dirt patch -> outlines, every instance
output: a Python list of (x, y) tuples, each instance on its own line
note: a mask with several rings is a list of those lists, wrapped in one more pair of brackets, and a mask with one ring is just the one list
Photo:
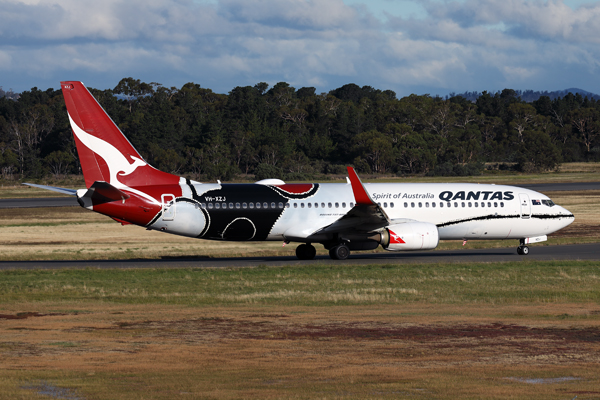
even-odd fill
[[(125, 398), (171, 398), (185, 392), (200, 398), (212, 390), (210, 398), (291, 398), (299, 392), (306, 398), (340, 397), (363, 398), (402, 398), (484, 398), (489, 393), (496, 393), (489, 398), (505, 398), (511, 393), (538, 399), (552, 398), (559, 389), (561, 394), (593, 394), (600, 369), (600, 328), (597, 303), (575, 304), (504, 305), (448, 305), (414, 304), (353, 307), (276, 307), (264, 306), (187, 308), (179, 306), (99, 304), (95, 306), (53, 304), (22, 319), (5, 319), (0, 325), (0, 371), (28, 382), (36, 382), (49, 376), (59, 377), (47, 382), (57, 387), (80, 387), (81, 397), (88, 398), (84, 382), (98, 382), (95, 388), (101, 395), (91, 398), (115, 398), (114, 393), (130, 393)], [(77, 307), (78, 313), (70, 312), (50, 318), (31, 318), (50, 314), (65, 307)], [(77, 376), (79, 380), (61, 380), (63, 376)], [(457, 392), (453, 395), (446, 395), (450, 386)], [(151, 397), (162, 389), (165, 395)], [(30, 385), (29, 391), (43, 385)], [(564, 314), (571, 315), (570, 319), (560, 318)], [(222, 390), (233, 390), (227, 396)]]
[(21, 312), (23, 313), (18, 313), (13, 315), (9, 314), (0, 314), (0, 319), (25, 319), (33, 317), (57, 316), (61, 315), (65, 315), (67, 314), (55, 313), (49, 313), (45, 314), (36, 312)]

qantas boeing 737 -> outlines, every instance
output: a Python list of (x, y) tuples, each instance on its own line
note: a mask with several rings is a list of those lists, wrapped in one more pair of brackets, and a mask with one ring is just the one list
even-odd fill
[(295, 253), (299, 259), (307, 260), (316, 257), (315, 243), (323, 244), (333, 259), (346, 259), (352, 250), (371, 250), (380, 246), (391, 251), (424, 250), (436, 248), (440, 240), (509, 239), (519, 240), (517, 254), (528, 255), (528, 244), (547, 240), (547, 235), (574, 222), (573, 213), (553, 203), (546, 195), (518, 187), (483, 184), (409, 184), (399, 183), (363, 184), (352, 167), (348, 167), (348, 183), (288, 184), (278, 179), (269, 179), (250, 184), (202, 183), (160, 171), (150, 166), (134, 148), (81, 82), (69, 81), (61, 85), (86, 185), (85, 189), (74, 190), (38, 185), (31, 185), (77, 196), (80, 206), (108, 216), (124, 224), (134, 224), (153, 230), (201, 239), (235, 241), (278, 241), (299, 243)]

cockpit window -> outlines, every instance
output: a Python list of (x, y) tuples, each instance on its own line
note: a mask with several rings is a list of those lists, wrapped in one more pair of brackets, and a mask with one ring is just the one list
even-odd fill
[(542, 200), (542, 204), (543, 204), (549, 207), (553, 207), (555, 204), (552, 200), (548, 199), (544, 200)]

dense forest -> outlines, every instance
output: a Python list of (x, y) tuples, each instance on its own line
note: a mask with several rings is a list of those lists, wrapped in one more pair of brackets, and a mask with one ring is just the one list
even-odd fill
[[(521, 99), (519, 92), (509, 89), (494, 94), (483, 92), (473, 102), (459, 95), (446, 98), (412, 95), (399, 99), (394, 92), (349, 84), (326, 93), (317, 94), (314, 87), (296, 89), (283, 82), (271, 87), (265, 83), (235, 88), (227, 94), (218, 94), (193, 82), (177, 88), (125, 78), (112, 90), (90, 89), (92, 93), (146, 160), (159, 169), (201, 180), (230, 180), (239, 175), (254, 175), (256, 179), (279, 178), (290, 180), (310, 179), (321, 174), (344, 174), (346, 165), (354, 165), (360, 173), (387, 174), (469, 175), (481, 173), (484, 168), (513, 168), (525, 172), (551, 170), (563, 162), (600, 160), (600, 101), (570, 93), (555, 99), (545, 96), (528, 103)], [(77, 174), (80, 169), (61, 91), (33, 89), (20, 94), (19, 99), (0, 98), (0, 165), (2, 178), (6, 180)]]

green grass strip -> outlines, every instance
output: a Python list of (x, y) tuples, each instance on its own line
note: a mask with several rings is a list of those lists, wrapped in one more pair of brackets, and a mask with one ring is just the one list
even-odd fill
[(306, 266), (238, 268), (136, 269), (111, 269), (13, 270), (0, 272), (0, 301), (4, 304), (24, 302), (51, 301), (85, 302), (98, 301), (129, 304), (178, 304), (191, 306), (249, 304), (271, 304), (297, 306), (364, 305), (418, 302), (436, 304), (478, 303), (493, 304), (572, 302), (600, 302), (600, 266), (598, 262), (580, 261), (529, 262), (456, 264), (331, 266), (317, 265)]

